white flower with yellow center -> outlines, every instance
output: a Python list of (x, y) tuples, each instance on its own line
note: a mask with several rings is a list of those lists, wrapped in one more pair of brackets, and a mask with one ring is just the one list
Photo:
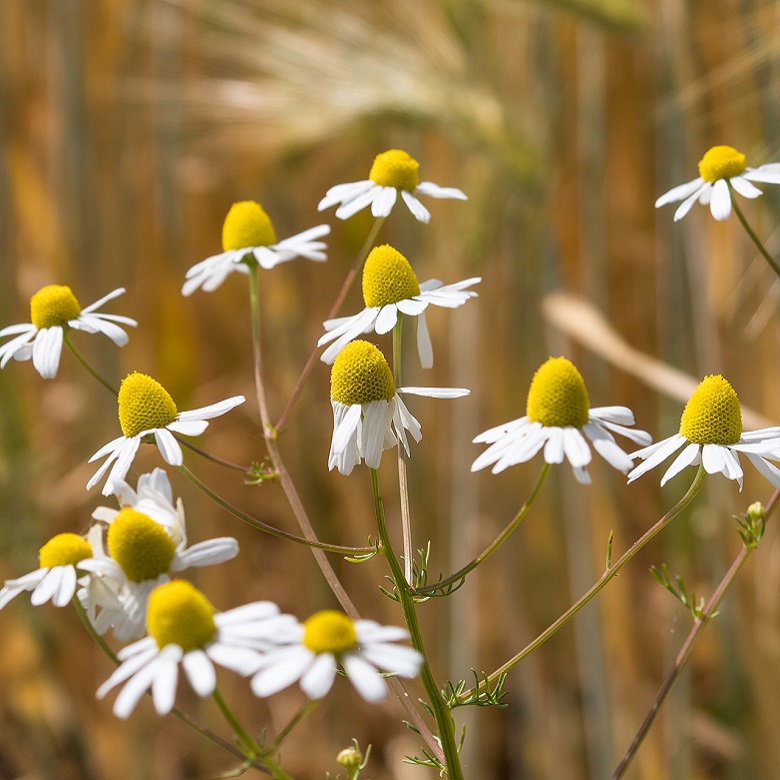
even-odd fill
[(32, 359), (34, 367), (43, 378), (48, 379), (55, 377), (59, 366), (65, 332), (69, 329), (79, 330), (91, 333), (103, 333), (120, 347), (128, 342), (128, 335), (117, 323), (127, 326), (137, 326), (136, 321), (127, 317), (95, 312), (106, 302), (124, 293), (124, 288), (118, 288), (91, 305), (82, 309), (70, 288), (62, 285), (48, 285), (33, 295), (30, 302), (31, 322), (9, 326), (0, 330), (0, 337), (16, 336), (0, 347), (0, 368), (4, 368), (11, 358), (21, 361)]
[(737, 395), (727, 380), (719, 375), (709, 375), (703, 380), (690, 397), (681, 416), (679, 433), (631, 454), (631, 460), (639, 459), (644, 460), (627, 475), (629, 483), (655, 467), (682, 448), (682, 452), (677, 456), (662, 478), (661, 486), (688, 466), (702, 464), (708, 474), (720, 473), (738, 483), (741, 491), (743, 482), (743, 473), (738, 454), (743, 453), (763, 476), (776, 488), (780, 488), (780, 471), (765, 459), (780, 460), (780, 426), (751, 432), (743, 432), (741, 410)]
[(321, 360), (330, 365), (344, 346), (359, 335), (373, 331), (379, 334), (387, 333), (397, 324), (399, 314), (417, 317), (417, 346), (422, 367), (429, 368), (433, 366), (433, 351), (424, 311), (430, 305), (456, 309), (478, 293), (466, 289), (482, 280), (479, 276), (446, 286), (436, 279), (420, 284), (407, 259), (399, 252), (388, 245), (372, 248), (364, 266), (362, 280), (363, 295), (366, 308), (356, 315), (328, 320), (323, 324), (327, 332), (318, 340), (318, 346), (333, 342), (322, 354)]
[(568, 460), (578, 481), (583, 484), (589, 484), (591, 480), (586, 468), (592, 458), (589, 440), (598, 453), (612, 466), (625, 473), (633, 466), (630, 458), (617, 444), (612, 434), (617, 433), (639, 444), (647, 444), (652, 440), (648, 433), (626, 427), (634, 424), (633, 414), (628, 408), (620, 406), (589, 408), (589, 399), (583, 378), (573, 364), (564, 357), (550, 357), (535, 373), (528, 392), (526, 416), (488, 430), (476, 437), (473, 442), (491, 444), (489, 448), (476, 459), (471, 468), (473, 472), (493, 464), (492, 473), (499, 473), (510, 466), (529, 461), (543, 448), (546, 463), (555, 464)]
[(441, 398), (458, 398), (469, 394), (468, 389), (407, 387), (396, 389), (391, 371), (383, 354), (374, 344), (361, 340), (355, 340), (346, 345), (337, 356), (331, 371), (331, 401), (334, 418), (334, 429), (329, 456), (329, 470), (337, 467), (340, 473), (348, 476), (355, 466), (363, 460), (372, 469), (378, 469), (383, 451), (401, 443), (409, 455), (407, 430), (418, 443), (422, 437), (420, 424), (411, 414), (401, 399), (399, 393)]
[[(161, 523), (134, 507), (124, 506), (112, 517), (106, 533), (106, 550), (103, 546), (100, 534), (90, 537), (94, 555), (79, 564), (92, 575), (84, 593), (84, 601), (91, 605), (90, 617), (96, 630), (102, 634), (111, 626), (118, 639), (124, 641), (141, 636), (149, 594), (159, 585), (170, 580), (172, 574), (191, 568), (218, 564), (234, 558), (238, 552), (238, 545), (235, 539), (228, 537), (211, 539), (188, 547), (183, 507), (179, 499), (176, 509), (171, 506), (165, 522)], [(95, 614), (95, 606), (103, 608), (99, 614)], [(159, 506), (157, 514), (161, 514), (163, 508)], [(135, 506), (142, 505), (143, 498)]]
[(426, 223), (430, 220), (430, 213), (416, 196), (423, 195), (438, 198), (466, 200), (467, 196), (460, 189), (441, 187), (431, 182), (418, 182), (419, 163), (404, 151), (393, 149), (377, 155), (370, 170), (369, 179), (337, 185), (329, 189), (318, 205), (320, 211), (337, 204), (341, 204), (335, 213), (337, 218), (346, 219), (370, 205), (373, 217), (386, 217), (391, 213), (399, 193), (409, 209), (417, 220)]
[(682, 219), (689, 211), (696, 201), (704, 205), (709, 205), (712, 216), (719, 221), (725, 220), (730, 215), (732, 207), (731, 189), (750, 199), (759, 197), (763, 192), (750, 182), (780, 184), (780, 163), (772, 163), (753, 168), (746, 167), (746, 157), (731, 146), (719, 145), (708, 150), (698, 164), (700, 176), (688, 183), (676, 186), (655, 201), (655, 208), (674, 202), (683, 201), (674, 214), (674, 221)]
[(300, 679), (300, 687), (310, 699), (322, 699), (331, 688), (340, 665), (357, 691), (367, 701), (380, 701), (386, 696), (387, 688), (381, 672), (411, 679), (417, 675), (423, 660), (421, 654), (409, 647), (397, 644), (398, 640), (406, 640), (410, 636), (406, 630), (398, 627), (385, 627), (369, 620), (353, 621), (340, 611), (324, 610), (314, 614), (302, 624), (297, 623), (284, 626), (275, 639), (276, 646), (262, 654), (258, 668), (251, 681), (252, 690), (257, 696), (265, 697), (274, 694)]
[(250, 263), (257, 263), (262, 269), (270, 269), (281, 263), (301, 257), (314, 261), (326, 261), (326, 244), (319, 239), (330, 233), (330, 226), (323, 224), (277, 242), (274, 227), (269, 217), (260, 205), (253, 201), (244, 201), (233, 204), (223, 224), (222, 236), (223, 252), (198, 263), (188, 270), (182, 290), (183, 295), (188, 296), (198, 289), (209, 292), (218, 288), (232, 272), (248, 274)]
[(35, 607), (50, 601), (57, 607), (66, 606), (72, 599), (76, 589), (81, 562), (93, 556), (92, 549), (88, 541), (81, 536), (73, 533), (61, 533), (49, 540), (39, 551), (39, 568), (17, 579), (5, 581), (4, 586), (0, 591), (0, 610), (19, 594), (25, 591), (32, 591), (31, 602)]
[(151, 593), (146, 620), (148, 636), (120, 650), (118, 656), (122, 663), (96, 693), (101, 700), (115, 686), (125, 683), (114, 704), (113, 711), (119, 718), (128, 718), (145, 692), (151, 688), (154, 706), (159, 715), (166, 715), (174, 706), (180, 664), (194, 692), (202, 697), (212, 694), (216, 686), (216, 665), (247, 676), (258, 665), (258, 651), (270, 645), (277, 632), (296, 622), (291, 616), (280, 615), (277, 606), (269, 602), (257, 602), (224, 612), (217, 612), (204, 595), (188, 582), (177, 580), (160, 586)]
[(178, 466), (183, 463), (183, 454), (174, 434), (193, 436), (201, 435), (208, 426), (208, 420), (222, 415), (245, 401), (244, 396), (235, 396), (214, 404), (190, 411), (178, 412), (176, 405), (168, 392), (154, 379), (138, 372), (132, 372), (122, 381), (118, 395), (118, 414), (123, 436), (116, 438), (104, 446), (89, 459), (90, 463), (106, 456), (105, 461), (87, 484), (87, 489), (92, 489), (111, 466), (110, 473), (102, 492), (105, 496), (116, 492), (124, 479), (143, 440), (154, 440), (164, 460), (171, 465)]

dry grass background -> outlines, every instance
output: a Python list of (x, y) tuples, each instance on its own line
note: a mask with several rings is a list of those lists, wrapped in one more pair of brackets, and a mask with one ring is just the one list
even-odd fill
[[(568, 354), (586, 377), (592, 403), (631, 405), (641, 426), (660, 439), (675, 431), (689, 378), (722, 371), (757, 415), (779, 421), (777, 282), (732, 220), (718, 225), (700, 208), (675, 226), (671, 208), (654, 212), (655, 196), (692, 176), (701, 153), (718, 142), (737, 146), (754, 165), (778, 159), (779, 7), (768, 0), (563, 0), (552, 2), (509, 0), (5, 0), (0, 12), (0, 325), (27, 320), (29, 296), (46, 283), (68, 283), (85, 305), (118, 285), (129, 290), (115, 308), (141, 321), (124, 351), (88, 338), (82, 348), (113, 378), (140, 369), (160, 379), (185, 409), (251, 389), (247, 301), (242, 281), (232, 277), (216, 294), (178, 295), (186, 268), (219, 248), (220, 224), (231, 202), (251, 197), (263, 203), (283, 236), (326, 220), (333, 225), (328, 264), (294, 263), (262, 275), (271, 405), (279, 414), (346, 270), (371, 224), (364, 214), (343, 223), (314, 211), (327, 186), (364, 177), (375, 153), (399, 146), (421, 161), (421, 177), (466, 190), (469, 203), (434, 202), (430, 226), (395, 212), (379, 236), (408, 255), (421, 278), (483, 275), (478, 300), (449, 315), (429, 317), (438, 364), (425, 378), (410, 359), (408, 382), (469, 386), (474, 394), (464, 402), (416, 404), (426, 435), (410, 461), (417, 545), (433, 539), (433, 572), (447, 572), (471, 558), (512, 516), (535, 480), (538, 462), (500, 475), (469, 475), (475, 433), (521, 414), (531, 373), (550, 354)], [(467, 777), (478, 779), (601, 780), (624, 752), (689, 626), (688, 614), (651, 580), (647, 568), (665, 562), (698, 593), (709, 594), (740, 545), (730, 516), (771, 491), (750, 473), (743, 492), (714, 478), (697, 501), (570, 625), (509, 676), (508, 710), (468, 712)], [(230, 760), (143, 703), (128, 723), (119, 723), (93, 693), (111, 669), (68, 610), (32, 609), (23, 596), (0, 614), (0, 778), (204, 778), (230, 767)], [(582, 489), (563, 468), (546, 484), (538, 504), (514, 538), (450, 600), (427, 603), (420, 609), (437, 674), (455, 679), (495, 668), (546, 626), (601, 572), (610, 528), (619, 553), (681, 495), (692, 472), (660, 490), (656, 473), (631, 486), (596, 462), (593, 487)], [(764, 779), (780, 777), (780, 532), (773, 524), (710, 627), (627, 776), (635, 780)], [(28, 365), (10, 364), (0, 375), (0, 577), (17, 576), (34, 568), (38, 546), (57, 532), (84, 529), (100, 497), (85, 492), (88, 456), (115, 433), (114, 401), (66, 356), (58, 380), (44, 383)], [(174, 474), (195, 538), (233, 533), (242, 543), (238, 561), (198, 574), (198, 581), (220, 609), (267, 597), (302, 617), (333, 602), (308, 552), (257, 535), (215, 510)], [(325, 367), (317, 368), (282, 437), (283, 450), (322, 539), (361, 545), (373, 528), (369, 485), (359, 470), (350, 480), (325, 470), (331, 423)], [(399, 761), (419, 743), (401, 724), (398, 705), (365, 708), (343, 684), (284, 748), (285, 764), (297, 778), (321, 778), (353, 736), (376, 747), (368, 776), (376, 780), (433, 776)], [(278, 486), (250, 488), (208, 464), (193, 463), (208, 482), (267, 522), (296, 530)], [(262, 457), (255, 410), (251, 404), (210, 427), (207, 449), (243, 463)], [(279, 728), (301, 702), (295, 689), (262, 703), (225, 676), (224, 691), (255, 730)], [(397, 623), (395, 608), (378, 594), (383, 564), (338, 567), (363, 613)], [(765, 196), (747, 207), (758, 231), (777, 252), (780, 201), (769, 185)], [(223, 733), (215, 708), (183, 693), (180, 704)], [(589, 307), (615, 330), (598, 336)], [(385, 494), (393, 496), (393, 469), (387, 466)], [(158, 461), (147, 452), (136, 473)]]

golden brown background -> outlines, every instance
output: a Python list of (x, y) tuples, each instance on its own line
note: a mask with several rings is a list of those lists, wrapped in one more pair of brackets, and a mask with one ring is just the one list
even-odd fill
[[(375, 153), (401, 147), (421, 161), (421, 178), (464, 189), (470, 201), (428, 201), (434, 217), (426, 227), (398, 207), (379, 236), (409, 256), (421, 279), (483, 276), (478, 299), (455, 311), (429, 313), (437, 366), (425, 376), (410, 355), (407, 383), (470, 386), (466, 401), (410, 403), (425, 432), (410, 461), (415, 543), (432, 540), (432, 577), (464, 564), (501, 530), (528, 494), (542, 459), (497, 476), (469, 473), (477, 432), (522, 414), (530, 375), (549, 354), (567, 354), (584, 373), (593, 405), (627, 404), (657, 440), (674, 433), (688, 390), (596, 334), (597, 353), (575, 340), (592, 334), (591, 321), (557, 292), (584, 296), (632, 347), (694, 377), (722, 372), (743, 401), (770, 421), (779, 421), (777, 281), (732, 220), (717, 225), (701, 206), (675, 225), (672, 207), (654, 211), (656, 195), (695, 176), (697, 159), (713, 144), (733, 144), (755, 165), (779, 160), (780, 8), (768, 0), (298, 0), (6, 0), (0, 4), (0, 326), (29, 320), (28, 297), (46, 283), (69, 283), (84, 306), (119, 285), (129, 291), (109, 308), (140, 320), (126, 349), (76, 333), (77, 344), (114, 381), (135, 368), (159, 378), (184, 410), (252, 389), (246, 282), (235, 275), (216, 293), (179, 296), (186, 268), (220, 249), (220, 225), (232, 201), (251, 198), (265, 205), (281, 238), (327, 220), (333, 226), (327, 265), (297, 261), (261, 275), (266, 360), (272, 410), (279, 415), (342, 279), (372, 222), (365, 212), (344, 223), (315, 208), (334, 183), (365, 178)], [(665, 562), (697, 593), (709, 595), (740, 545), (731, 516), (772, 491), (751, 472), (742, 490), (720, 478), (581, 615), (508, 677), (508, 710), (458, 712), (467, 725), (466, 774), (476, 780), (599, 780), (608, 776), (633, 736), (690, 625), (690, 615), (649, 577), (648, 566)], [(32, 608), (24, 594), (0, 614), (0, 778), (106, 778), (113, 780), (208, 778), (234, 766), (231, 759), (143, 701), (126, 724), (93, 694), (112, 669), (68, 609)], [(589, 489), (577, 486), (566, 467), (556, 470), (520, 531), (454, 598), (420, 606), (435, 671), (443, 681), (495, 669), (559, 615), (602, 571), (610, 528), (619, 554), (682, 495), (693, 470), (659, 489), (660, 469), (631, 486), (599, 460)], [(637, 780), (773, 779), (780, 776), (780, 535), (774, 522), (705, 635), (627, 776)], [(85, 492), (89, 455), (116, 434), (115, 401), (66, 354), (56, 381), (42, 381), (29, 364), (10, 363), (0, 375), (0, 578), (11, 578), (35, 569), (37, 549), (57, 532), (85, 529), (100, 495)], [(302, 617), (334, 603), (308, 551), (257, 534), (216, 509), (173, 472), (174, 491), (184, 497), (193, 540), (231, 533), (242, 543), (239, 560), (197, 574), (196, 580), (221, 610), (266, 597)], [(331, 424), (326, 367), (319, 363), (282, 436), (282, 448), (321, 539), (360, 546), (375, 531), (365, 468), (348, 479), (326, 469)], [(375, 745), (367, 779), (435, 777), (400, 761), (419, 747), (395, 701), (369, 708), (342, 680), (282, 751), (286, 768), (304, 780), (338, 772), (334, 755), (353, 738)], [(189, 465), (237, 505), (290, 532), (298, 530), (278, 486), (245, 487), (236, 476), (189, 456)], [(303, 701), (296, 688), (261, 703), (243, 682), (224, 674), (220, 685), (252, 731), (275, 733)], [(263, 458), (254, 405), (213, 423), (199, 445), (242, 464)], [(398, 610), (377, 591), (385, 572), (380, 559), (357, 567), (335, 560), (362, 613), (398, 623)], [(765, 197), (744, 207), (772, 253), (778, 252), (778, 191), (767, 184)], [(215, 707), (181, 689), (178, 704), (227, 737)], [(392, 457), (382, 469), (390, 521), (398, 525)], [(146, 447), (134, 474), (160, 463)], [(354, 289), (344, 313), (363, 305)]]

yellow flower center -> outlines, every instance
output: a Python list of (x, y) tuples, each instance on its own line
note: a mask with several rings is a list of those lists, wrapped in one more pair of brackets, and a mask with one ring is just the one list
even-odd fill
[(527, 400), (527, 414), (531, 422), (538, 422), (547, 427), (563, 427), (570, 426), (581, 428), (588, 422), (589, 400), (584, 381), (578, 370), (568, 359), (562, 357), (554, 358), (550, 357), (536, 372), (531, 383)]
[(223, 250), (225, 251), (271, 245), (276, 243), (275, 233), (271, 220), (261, 206), (253, 201), (244, 201), (233, 204), (227, 215), (223, 224), (222, 236)]
[(700, 176), (707, 182), (713, 183), (721, 179), (729, 179), (744, 172), (746, 168), (746, 160), (745, 156), (732, 147), (723, 145), (713, 147), (706, 152), (698, 164)]
[(690, 397), (681, 416), (679, 433), (691, 442), (702, 445), (709, 444), (731, 445), (736, 443), (741, 439), (742, 429), (741, 409), (736, 393), (726, 379), (719, 375), (709, 375), (703, 380)]
[(108, 527), (107, 542), (109, 554), (119, 565), (129, 580), (135, 582), (157, 579), (160, 575), (168, 572), (175, 553), (175, 545), (163, 526), (148, 516), (129, 507), (123, 507)]
[(78, 317), (81, 311), (80, 305), (69, 287), (62, 285), (49, 285), (44, 287), (32, 296), (30, 303), (31, 315), (31, 321), (39, 330), (55, 326), (64, 327), (69, 321)]
[(420, 291), (418, 280), (407, 259), (399, 252), (387, 244), (373, 248), (369, 254), (364, 266), (362, 281), (363, 296), (366, 307), (380, 307), (419, 295)]
[(363, 404), (378, 400), (391, 400), (395, 394), (395, 387), (392, 373), (382, 352), (374, 345), (363, 340), (353, 340), (340, 351), (333, 364), (331, 374), (331, 398), (346, 405)]
[(155, 588), (149, 596), (146, 619), (148, 632), (155, 640), (160, 649), (170, 644), (178, 645), (186, 652), (204, 647), (213, 639), (216, 629), (214, 618), (214, 608), (205, 596), (189, 582), (182, 580), (175, 580)]
[(82, 537), (74, 533), (61, 533), (49, 540), (39, 551), (40, 567), (51, 568), (58, 566), (75, 565), (81, 561), (92, 556), (92, 551), (88, 542)]
[(317, 654), (331, 653), (337, 656), (354, 649), (357, 644), (357, 634), (352, 620), (342, 613), (334, 610), (324, 610), (314, 614), (304, 622), (304, 632), (303, 645)]
[(394, 149), (378, 154), (375, 158), (369, 174), (369, 179), (381, 186), (393, 187), (411, 192), (417, 187), (419, 163), (404, 151)]
[(176, 419), (178, 411), (176, 405), (170, 395), (157, 381), (146, 375), (138, 372), (133, 372), (123, 379), (118, 395), (118, 409), (120, 425), (125, 436), (130, 438), (144, 431), (165, 427)]

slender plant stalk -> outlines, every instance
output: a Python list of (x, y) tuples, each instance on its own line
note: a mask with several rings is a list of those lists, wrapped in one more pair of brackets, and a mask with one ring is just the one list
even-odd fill
[(413, 593), (421, 595), (448, 595), (448, 586), (460, 584), (469, 573), (475, 569), (498, 549), (509, 537), (520, 524), (527, 514), (550, 470), (550, 464), (545, 463), (541, 470), (536, 482), (528, 499), (515, 516), (490, 545), (469, 563), (450, 576), (431, 585), (418, 588)]
[[(756, 548), (743, 543), (743, 546), (694, 623), (656, 695), (644, 720), (626, 752), (611, 776), (611, 780), (618, 780), (622, 777), (646, 736), (660, 709), (689, 659), (695, 642), (714, 615), (726, 592), (749, 556)], [(766, 506), (766, 517), (776, 505), (780, 492), (776, 490)]]
[(308, 700), (290, 721), (279, 733), (272, 744), (267, 750), (267, 753), (272, 755), (277, 753), (286, 738), (297, 726), (301, 722), (313, 712), (319, 704), (319, 700)]
[(244, 466), (236, 464), (209, 453), (193, 444), (184, 438), (179, 434), (174, 434), (174, 436), (180, 444), (205, 459), (235, 471), (240, 472), (245, 475), (249, 474), (249, 470)]
[(733, 208), (742, 226), (754, 244), (778, 277), (780, 279), (780, 268), (759, 239), (748, 223), (735, 197), (733, 192), (730, 187), (730, 195)]
[[(582, 597), (523, 649), (488, 677), (486, 683), (491, 684), (543, 644), (568, 622), (607, 585), (636, 554), (674, 519), (693, 499), (700, 490), (705, 474), (704, 467), (700, 465), (693, 481), (684, 495), (670, 510), (636, 541), (631, 546), (600, 578)], [(466, 700), (477, 694), (482, 686), (478, 686), (463, 693), (458, 698), (460, 702)]]
[(87, 371), (102, 385), (114, 395), (118, 395), (118, 390), (95, 370), (84, 357), (81, 352), (77, 349), (70, 339), (67, 328), (63, 328), (63, 341), (68, 348)]
[[(386, 217), (377, 217), (360, 251), (355, 259), (329, 312), (326, 319), (331, 319), (337, 314), (356, 276), (369, 252)], [(275, 430), (281, 430), (290, 414), (316, 361), (319, 347), (315, 345), (294, 387), (291, 395), (275, 426)]]
[(441, 694), (430, 667), (416, 613), (415, 603), (407, 585), (402, 568), (392, 547), (387, 529), (379, 483), (377, 470), (370, 469), (379, 536), (383, 546), (383, 551), (395, 584), (395, 588), (410, 634), (412, 646), (422, 655), (423, 661), (420, 673), (438, 729), (447, 774), (450, 780), (463, 780), (464, 776), (461, 768), (454, 728), (454, 721), (448, 707)]

